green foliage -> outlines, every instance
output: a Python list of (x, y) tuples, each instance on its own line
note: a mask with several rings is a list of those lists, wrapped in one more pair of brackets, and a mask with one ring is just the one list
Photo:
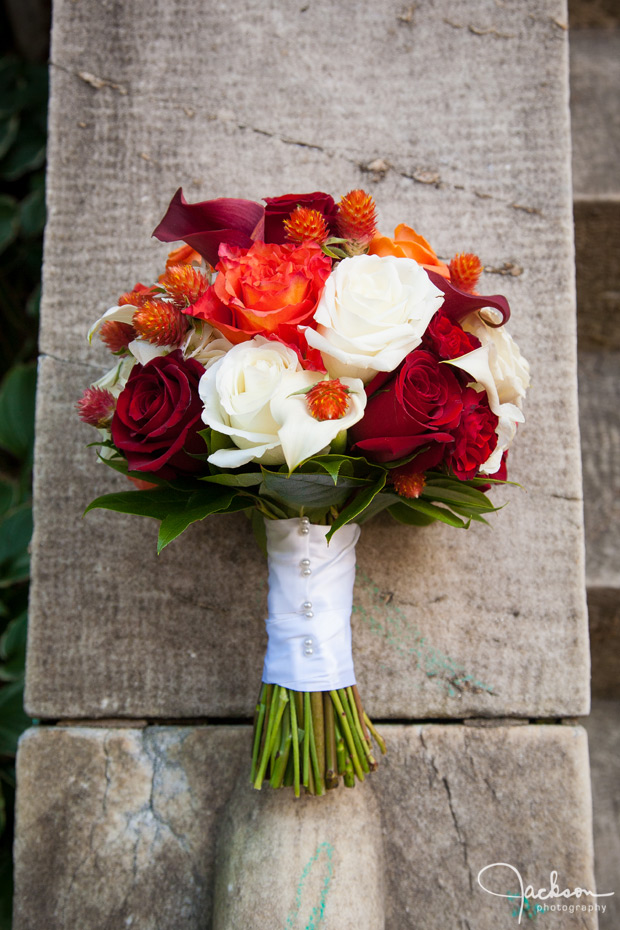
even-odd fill
[[(363, 457), (340, 454), (324, 454), (312, 457), (291, 472), (284, 466), (272, 468), (250, 464), (239, 470), (222, 471), (209, 466), (211, 473), (196, 479), (185, 479), (169, 482), (145, 473), (129, 474), (160, 485), (152, 490), (126, 490), (96, 498), (85, 512), (98, 508), (151, 517), (160, 521), (157, 548), (158, 553), (190, 525), (211, 515), (247, 510), (259, 545), (264, 548), (263, 516), (283, 519), (304, 515), (316, 523), (329, 524), (328, 541), (337, 529), (352, 521), (363, 523), (385, 509), (399, 522), (420, 527), (438, 521), (457, 528), (468, 528), (472, 521), (486, 523), (483, 515), (497, 510), (480, 488), (483, 480), (461, 481), (446, 473), (429, 472), (419, 499), (400, 497), (389, 485), (390, 468), (370, 462)], [(107, 465), (128, 475), (127, 462), (117, 453), (110, 458), (101, 458)], [(205, 429), (201, 434), (210, 449), (229, 439)], [(108, 449), (115, 450), (111, 443), (106, 443)]]
[(34, 354), (36, 347), (43, 228), (45, 223), (45, 161), (48, 77), (46, 66), (27, 63), (13, 56), (6, 55), (0, 59), (0, 302), (3, 317), (0, 332), (0, 377), (8, 371), (16, 361), (25, 361)]
[(0, 386), (0, 446), (17, 458), (23, 460), (27, 468), (31, 466), (34, 437), (34, 420), (36, 377), (36, 367), (33, 363), (25, 365), (18, 364), (10, 370)]
[(36, 365), (31, 361), (36, 355), (43, 229), (45, 222), (45, 157), (48, 77), (46, 65), (29, 64), (9, 54), (0, 58), (0, 305), (2, 313), (0, 344), (0, 930), (10, 929), (12, 906), (12, 841), (15, 781), (14, 758), (19, 736), (31, 722), (23, 709), (23, 688), (26, 647), (29, 570), (29, 546), (32, 530), (31, 473), (33, 456)]

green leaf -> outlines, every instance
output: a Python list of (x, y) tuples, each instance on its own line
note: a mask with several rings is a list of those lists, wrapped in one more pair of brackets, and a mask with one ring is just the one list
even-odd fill
[(253, 508), (250, 514), (251, 523), (253, 532), (258, 545), (266, 558), (267, 556), (267, 539), (266, 534), (265, 519), (258, 509)]
[(16, 138), (20, 123), (18, 115), (11, 115), (0, 119), (0, 159), (4, 157)]
[(4, 251), (16, 238), (19, 230), (19, 209), (16, 199), (3, 193), (0, 197), (0, 252)]
[(15, 558), (27, 549), (32, 535), (33, 525), (31, 504), (27, 502), (11, 509), (0, 519), (0, 565)]
[(10, 507), (14, 506), (15, 500), (15, 487), (10, 483), (0, 479), (0, 515), (4, 515)]
[(409, 507), (402, 503), (396, 503), (389, 507), (388, 512), (399, 522), (408, 525), (423, 526), (427, 526), (435, 522), (435, 518), (421, 513)]
[(23, 708), (23, 681), (17, 681), (4, 685), (0, 690), (0, 755), (15, 755), (18, 739), (21, 734), (30, 724), (30, 719), (26, 714)]
[(335, 487), (332, 477), (327, 474), (308, 474), (296, 471), (289, 475), (280, 472), (276, 473), (263, 468), (263, 483), (260, 490), (260, 495), (272, 496), (292, 508), (303, 508), (308, 511), (340, 505), (348, 498), (353, 490), (368, 483), (366, 480), (351, 477), (339, 478)]
[(44, 133), (32, 125), (23, 125), (15, 142), (0, 163), (0, 177), (8, 181), (13, 181), (32, 171), (41, 167), (45, 163), (46, 149), (46, 139)]
[(85, 510), (85, 514), (94, 509), (107, 509), (117, 512), (150, 517), (161, 520), (176, 510), (181, 510), (187, 504), (187, 492), (161, 487), (156, 489), (142, 490), (132, 490), (104, 495), (91, 502)]
[[(154, 476), (145, 472), (141, 472), (129, 471), (127, 461), (121, 458), (108, 458), (100, 455), (99, 460), (114, 470), (126, 476), (146, 481), (163, 486), (169, 486), (168, 482), (158, 476)], [(106, 447), (116, 449), (112, 443), (98, 441), (93, 443), (89, 443), (88, 446)]]
[(467, 506), (462, 507), (456, 504), (452, 504), (451, 508), (455, 513), (460, 514), (468, 518), (469, 520), (482, 523), (488, 526), (492, 525), (478, 512), (473, 512), (466, 507)]
[[(221, 491), (213, 489), (215, 493), (207, 495), (201, 491), (186, 497), (185, 506), (170, 513), (162, 520), (158, 535), (157, 550), (158, 554), (174, 539), (178, 536), (193, 523), (199, 521), (212, 514), (226, 511), (236, 497), (236, 493), (232, 488)], [(251, 502), (247, 501), (244, 506), (249, 506)]]
[(0, 681), (16, 681), (24, 676), (24, 671), (26, 664), (26, 641), (28, 630), (28, 614), (25, 610), (10, 622), (0, 638), (0, 655), (4, 661), (0, 664)]
[(14, 558), (5, 564), (0, 572), (0, 589), (9, 589), (14, 585), (26, 581), (30, 576), (30, 558), (28, 550), (23, 550)]
[(34, 420), (36, 381), (36, 368), (34, 364), (20, 365), (15, 366), (8, 372), (0, 386), (0, 446), (18, 458), (31, 460), (34, 437)]
[(356, 519), (357, 516), (363, 513), (366, 508), (370, 506), (375, 497), (380, 493), (385, 484), (386, 477), (385, 473), (377, 483), (363, 489), (357, 494), (353, 501), (342, 510), (336, 520), (331, 527), (326, 537), (328, 542), (335, 531), (339, 528)]
[(407, 500), (403, 499), (403, 505), (423, 515), (430, 517), (434, 520), (436, 520), (458, 528), (466, 528), (467, 524), (448, 510), (446, 508), (440, 507), (418, 498), (414, 500)]
[(263, 479), (261, 472), (250, 472), (248, 473), (222, 473), (201, 477), (199, 481), (232, 487), (249, 487), (259, 485)]
[(356, 519), (356, 522), (361, 525), (379, 513), (402, 500), (397, 494), (385, 492), (380, 492), (374, 497), (372, 501)]
[(3, 660), (7, 660), (12, 658), (17, 655), (25, 654), (27, 635), (27, 622), (28, 618), (27, 611), (25, 610), (12, 620), (11, 620), (0, 638), (0, 655)]
[(36, 188), (21, 201), (19, 208), (19, 222), (22, 234), (28, 238), (37, 236), (41, 234), (44, 228), (46, 218), (45, 189)]
[(37, 320), (39, 316), (41, 293), (41, 283), (39, 282), (32, 291), (29, 296), (26, 303), (26, 314), (29, 318)]
[(439, 487), (434, 485), (424, 487), (421, 497), (428, 500), (446, 502), (450, 507), (453, 504), (459, 504), (470, 507), (473, 511), (482, 512), (492, 512), (497, 509), (482, 492), (470, 488), (467, 492)]
[(212, 429), (208, 428), (200, 431), (198, 434), (204, 439), (210, 454), (223, 449), (234, 447), (234, 443), (231, 437), (225, 434), (222, 434)]

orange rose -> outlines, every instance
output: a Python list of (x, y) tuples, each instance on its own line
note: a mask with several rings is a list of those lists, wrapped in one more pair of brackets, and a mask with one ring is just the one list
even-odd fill
[(414, 259), (419, 264), (429, 270), (440, 274), (449, 280), (450, 274), (448, 266), (439, 260), (436, 254), (428, 242), (410, 227), (404, 224), (400, 224), (396, 227), (393, 238), (377, 235), (370, 241), (369, 254), (375, 254), (381, 256), (389, 255)]
[(259, 334), (269, 337), (281, 337), (286, 343), (287, 337), (300, 324), (310, 324), (326, 280), (332, 269), (332, 262), (315, 242), (281, 245), (257, 241), (249, 248), (220, 244), (220, 260), (216, 267), (218, 273), (214, 283), (191, 309), (191, 315), (208, 321), (234, 344), (249, 340)]

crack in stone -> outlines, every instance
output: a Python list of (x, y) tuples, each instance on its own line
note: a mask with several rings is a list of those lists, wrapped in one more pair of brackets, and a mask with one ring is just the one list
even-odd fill
[(473, 878), (470, 864), (468, 854), (467, 840), (463, 832), (461, 831), (453, 804), (452, 795), (447, 776), (443, 776), (442, 781), (447, 795), (449, 807), (459, 842), (463, 851), (464, 862), (468, 872), (470, 893), (473, 893)]
[[(391, 171), (415, 184), (429, 185), (474, 195), (481, 198), (490, 199), (510, 209), (515, 209), (531, 214), (543, 216), (543, 212), (536, 207), (518, 204), (508, 199), (485, 193), (461, 184), (452, 184), (443, 180), (436, 169), (420, 168), (413, 171), (407, 171), (392, 163), (400, 157), (390, 153), (384, 153), (383, 157), (372, 159), (368, 162), (361, 162), (343, 150), (281, 135), (276, 132), (242, 122), (235, 121), (234, 113), (223, 115), (207, 110), (204, 114), (205, 119), (225, 125), (231, 125), (240, 131), (247, 131), (287, 145), (318, 151), (330, 158), (338, 158), (355, 167), (364, 175), (372, 175), (375, 182), (381, 181)], [(131, 88), (60, 63), (50, 61), (50, 66), (89, 84), (97, 90), (110, 89), (129, 97), (134, 96)], [(142, 92), (139, 97), (170, 106), (177, 106), (190, 118), (194, 118), (197, 111), (203, 109), (198, 105), (189, 109), (186, 102), (177, 104), (169, 98)], [(373, 165), (379, 161), (385, 166), (378, 170), (373, 169)]]
[(66, 364), (88, 369), (104, 374), (108, 370), (105, 366), (78, 359), (74, 359), (57, 356), (50, 353), (42, 352), (38, 356), (39, 360), (50, 360), (62, 364)]
[(490, 779), (485, 775), (484, 781), (491, 793), (493, 798), (498, 804), (501, 803), (496, 791)]
[(433, 786), (436, 780), (439, 780), (441, 776), (436, 766), (434, 758), (428, 749), (424, 736), (423, 730), (421, 727), (419, 734), (420, 741), (423, 748), (423, 754), (425, 762), (431, 767), (434, 774), (434, 778), (429, 774), (429, 787)]
[(107, 819), (107, 811), (108, 797), (111, 785), (110, 760), (108, 742), (112, 735), (107, 733), (102, 742), (102, 747), (104, 755), (104, 772), (105, 786), (102, 801), (102, 815), (94, 820), (89, 831), (88, 842), (88, 850), (78, 863), (71, 876), (64, 898), (65, 898), (64, 909), (68, 907), (73, 887), (79, 873), (91, 860), (96, 861), (98, 851), (95, 845), (95, 836), (97, 829)]
[(464, 863), (467, 870), (469, 883), (470, 893), (473, 893), (473, 877), (471, 867), (469, 860), (467, 839), (458, 822), (452, 798), (452, 794), (447, 776), (441, 775), (434, 758), (427, 745), (422, 728), (419, 731), (419, 736), (423, 751), (424, 760), (431, 767), (435, 777), (429, 776), (429, 787), (432, 787), (436, 781), (441, 781), (445, 790), (452, 819), (460, 846), (462, 850)]

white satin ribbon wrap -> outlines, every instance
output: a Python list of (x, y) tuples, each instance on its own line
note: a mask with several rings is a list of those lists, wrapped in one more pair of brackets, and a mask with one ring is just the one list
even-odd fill
[[(361, 530), (356, 524), (349, 524), (336, 531), (328, 546), (325, 538), (330, 527), (306, 523), (308, 532), (303, 534), (300, 518), (284, 520), (266, 520), (269, 571), (268, 618), (266, 622), (268, 642), (262, 681), (301, 691), (324, 691), (343, 688), (356, 684), (352, 658), (350, 621), (355, 570), (355, 546)], [(308, 618), (303, 604), (310, 602), (313, 616)], [(311, 573), (304, 576), (303, 568), (309, 568)], [(302, 560), (308, 560), (310, 565), (302, 564)]]

